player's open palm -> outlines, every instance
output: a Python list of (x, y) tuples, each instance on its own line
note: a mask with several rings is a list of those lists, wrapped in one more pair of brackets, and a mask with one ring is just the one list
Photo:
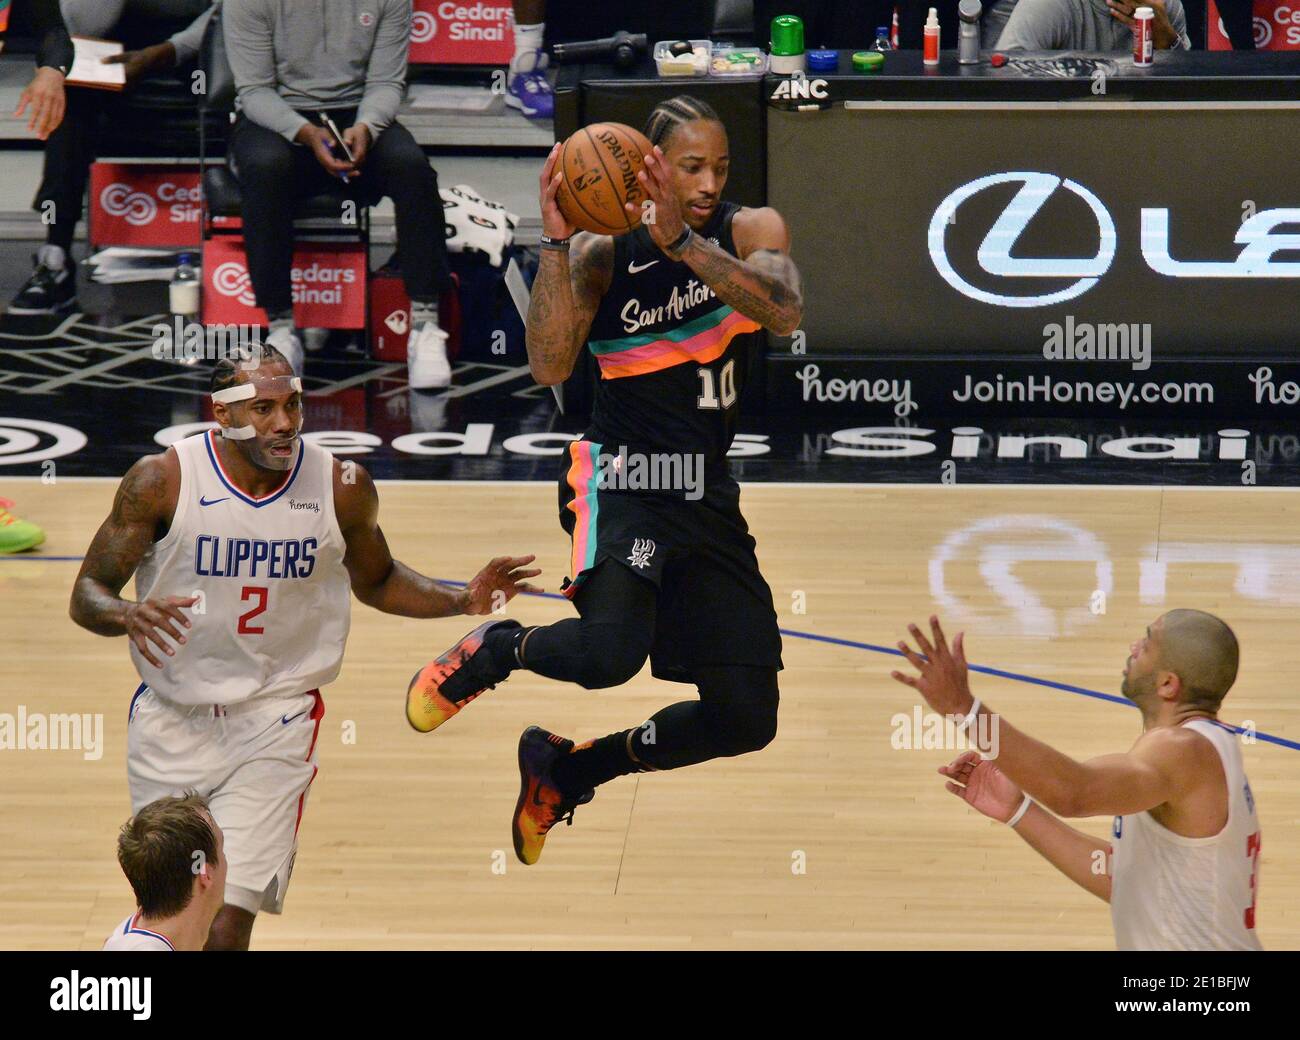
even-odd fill
[(919, 674), (913, 677), (898, 671), (890, 672), (894, 679), (919, 691), (932, 709), (942, 714), (966, 714), (971, 708), (973, 698), (969, 687), (968, 668), (964, 653), (964, 633), (958, 633), (950, 649), (937, 617), (931, 615), (930, 622), (932, 643), (915, 624), (909, 625), (909, 631), (920, 650), (916, 652), (904, 641), (898, 642), (898, 648)]
[(948, 778), (946, 788), (982, 814), (1004, 823), (1010, 819), (1023, 801), (1023, 792), (997, 768), (993, 761), (984, 759), (977, 751), (967, 751), (948, 765), (939, 767), (938, 772)]
[(125, 620), (126, 633), (145, 660), (156, 667), (162, 668), (162, 662), (155, 654), (155, 650), (166, 656), (174, 656), (176, 651), (172, 644), (182, 645), (187, 641), (182, 631), (191, 627), (191, 622), (183, 612), (183, 608), (191, 607), (198, 602), (197, 597), (171, 596), (159, 599), (149, 599), (129, 605)]
[(500, 610), (507, 602), (520, 592), (541, 592), (539, 588), (527, 583), (525, 579), (540, 575), (541, 569), (526, 567), (536, 559), (535, 554), (522, 557), (498, 557), (490, 561), (467, 585), (467, 602), (465, 613), (471, 615), (481, 615)]

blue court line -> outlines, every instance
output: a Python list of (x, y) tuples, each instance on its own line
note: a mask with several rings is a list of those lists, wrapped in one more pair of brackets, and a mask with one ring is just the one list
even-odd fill
[[(1134, 704), (1122, 696), (1112, 695), (1078, 686), (982, 665), (967, 664), (970, 671), (1018, 682), (1045, 687), (1134, 708)], [(781, 635), (839, 646), (902, 657), (901, 651), (896, 648), (780, 627)], [(1255, 730), (1255, 739), (1300, 752), (1299, 742)], [(18, 559), (68, 562), (82, 561), (82, 556), (14, 556), (0, 556), (0, 561)], [(568, 601), (568, 597), (558, 593), (523, 593), (523, 595)], [(462, 581), (435, 579), (443, 584), (455, 587), (464, 587), (467, 583)], [(1221, 723), (1238, 734), (1245, 732), (1243, 727)]]

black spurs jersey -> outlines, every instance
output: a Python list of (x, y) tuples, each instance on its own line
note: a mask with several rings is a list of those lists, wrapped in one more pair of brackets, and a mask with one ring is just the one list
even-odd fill
[[(720, 300), (686, 263), (672, 261), (653, 242), (645, 227), (615, 238), (612, 279), (593, 320), (587, 342), (600, 367), (601, 377), (596, 387), (592, 420), (585, 439), (599, 442), (611, 453), (624, 444), (632, 451), (702, 454), (709, 469), (723, 465), (733, 437), (751, 349), (761, 325)], [(699, 234), (736, 256), (731, 221), (741, 206), (721, 201)]]

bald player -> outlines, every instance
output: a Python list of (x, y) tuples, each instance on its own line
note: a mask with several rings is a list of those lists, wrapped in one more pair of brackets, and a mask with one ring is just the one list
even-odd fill
[[(949, 647), (937, 618), (932, 617), (929, 641), (915, 625), (908, 626), (920, 654), (901, 641), (897, 646), (920, 675), (891, 672), (894, 679), (918, 690), (935, 712), (965, 717), (967, 727), (985, 713), (997, 727), (999, 754), (995, 763), (969, 751), (938, 771), (948, 778), (947, 789), (988, 817), (1010, 824), (1028, 844), (1069, 878), (1110, 905), (1117, 947), (1122, 950), (1261, 950), (1255, 927), (1260, 829), (1235, 730), (1217, 720), (1220, 705), (1237, 676), (1239, 652), (1235, 634), (1221, 619), (1199, 610), (1177, 609), (1160, 616), (1132, 646), (1120, 690), (1142, 711), (1143, 731), (1129, 751), (1079, 762), (1017, 730), (971, 693), (961, 632)], [(1102, 842), (1063, 823), (1059, 817), (1113, 816), (1112, 843)]]

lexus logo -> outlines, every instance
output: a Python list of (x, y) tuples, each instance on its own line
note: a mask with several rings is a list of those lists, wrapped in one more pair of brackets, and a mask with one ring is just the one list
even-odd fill
[(411, 18), (411, 42), (415, 44), (421, 44), (429, 42), (435, 38), (437, 24), (433, 14), (426, 11), (413, 11)]
[[(1095, 194), (1076, 182), (1051, 174), (1035, 172), (1011, 172), (990, 175), (964, 184), (947, 196), (933, 214), (928, 230), (928, 248), (933, 263), (946, 282), (962, 294), (985, 303), (1022, 308), (1051, 305), (1078, 297), (1092, 288), (1111, 266), (1116, 250), (1116, 229), (1110, 214)], [(1021, 187), (987, 233), (976, 252), (980, 268), (991, 275), (1004, 278), (1075, 278), (1071, 285), (1049, 293), (1033, 295), (1001, 295), (973, 286), (958, 274), (947, 255), (946, 227), (955, 221), (957, 211), (966, 200), (995, 185), (1019, 182)], [(1023, 258), (1010, 255), (1021, 234), (1059, 187), (1079, 196), (1091, 210), (1098, 228), (1098, 250), (1094, 256), (1073, 258)]]
[(250, 277), (245, 266), (237, 261), (227, 261), (216, 268), (213, 274), (213, 289), (223, 296), (236, 298), (240, 303), (251, 307), (256, 305), (256, 299), (252, 289)]
[(99, 201), (101, 208), (111, 216), (124, 218), (128, 224), (137, 227), (147, 225), (153, 221), (157, 212), (157, 202), (149, 195), (142, 192), (133, 192), (130, 186), (116, 181), (102, 190)]

